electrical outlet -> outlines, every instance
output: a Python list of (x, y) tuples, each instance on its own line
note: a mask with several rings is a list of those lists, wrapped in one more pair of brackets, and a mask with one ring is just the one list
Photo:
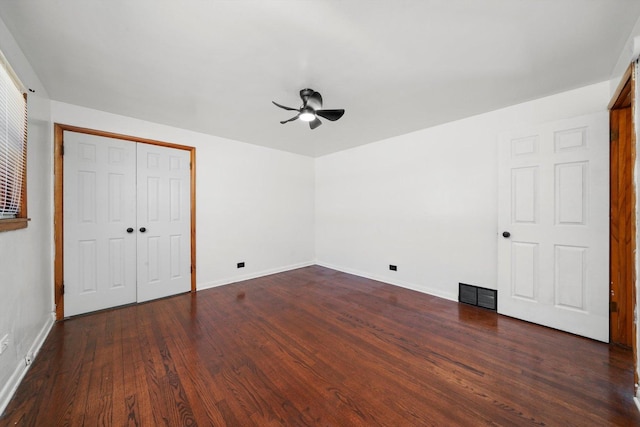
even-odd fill
[(397, 266), (395, 265), (389, 265), (389, 269), (392, 271), (397, 271)]
[(245, 266), (245, 262), (241, 262), (237, 263), (237, 268), (244, 268)]
[(9, 336), (10, 335), (6, 334), (0, 340), (0, 354), (1, 354), (8, 348), (9, 342)]

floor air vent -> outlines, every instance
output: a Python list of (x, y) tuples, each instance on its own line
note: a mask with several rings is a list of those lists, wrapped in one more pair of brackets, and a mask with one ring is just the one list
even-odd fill
[(481, 307), (496, 311), (497, 309), (497, 290), (488, 289), (461, 283), (459, 283), (459, 302)]

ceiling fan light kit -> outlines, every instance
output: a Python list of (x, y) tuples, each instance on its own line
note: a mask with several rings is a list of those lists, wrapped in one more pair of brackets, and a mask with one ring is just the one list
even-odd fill
[(303, 108), (300, 113), (298, 117), (301, 121), (309, 122), (315, 119), (317, 117), (316, 116), (313, 110), (309, 108)]
[(298, 111), (297, 115), (287, 120), (282, 121), (279, 123), (284, 124), (299, 119), (305, 122), (309, 122), (310, 128), (315, 129), (322, 124), (318, 117), (318, 116), (331, 121), (335, 121), (341, 118), (346, 110), (342, 109), (322, 110), (322, 97), (320, 93), (308, 88), (300, 90), (300, 96), (303, 102), (302, 107), (298, 109), (281, 105), (272, 100), (273, 104), (288, 111)]

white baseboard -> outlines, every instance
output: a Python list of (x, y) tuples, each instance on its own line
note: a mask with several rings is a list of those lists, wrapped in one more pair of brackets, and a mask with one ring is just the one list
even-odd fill
[[(0, 415), (2, 415), (13, 397), (18, 387), (26, 374), (34, 359), (40, 350), (52, 327), (55, 321), (55, 313), (51, 313), (42, 327), (38, 334), (35, 338), (27, 353), (21, 356), (13, 373), (7, 382), (0, 391)], [(31, 361), (28, 366), (26, 363), (26, 358), (29, 357)]]
[(457, 294), (453, 294), (448, 292), (444, 292), (440, 290), (426, 287), (420, 287), (414, 284), (397, 280), (392, 280), (387, 277), (379, 276), (356, 270), (322, 262), (316, 262), (317, 265), (335, 270), (365, 278), (393, 285), (423, 293), (430, 295), (457, 302), (458, 298)]
[(310, 266), (316, 264), (312, 261), (271, 269), (264, 270), (247, 274), (232, 277), (206, 283), (200, 283), (196, 285), (197, 291), (203, 290), (238, 282), (274, 274)]
[(634, 400), (635, 403), (638, 410), (640, 411), (640, 393), (639, 391), (638, 396), (635, 396), (633, 400)]
[(397, 286), (453, 301), (457, 301), (458, 295), (431, 288), (419, 287), (417, 285), (397, 280), (391, 280), (386, 277), (378, 276), (352, 269), (327, 263), (314, 261), (301, 263), (262, 271), (233, 277), (211, 282), (198, 284), (196, 289), (199, 291), (238, 282), (305, 267), (313, 265), (317, 265), (339, 271)]

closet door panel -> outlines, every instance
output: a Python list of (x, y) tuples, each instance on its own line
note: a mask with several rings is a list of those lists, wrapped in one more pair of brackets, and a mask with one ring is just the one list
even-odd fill
[(71, 316), (131, 303), (136, 301), (136, 234), (126, 230), (136, 225), (135, 209), (136, 155), (135, 144), (122, 140), (66, 131), (64, 137), (65, 151), (64, 160), (64, 279), (65, 291), (64, 296), (65, 316)]
[(191, 287), (190, 270), (191, 263), (190, 254), (190, 153), (187, 151), (140, 143), (137, 146), (137, 185), (138, 201), (137, 205), (138, 241), (138, 301), (141, 302), (189, 291)]

